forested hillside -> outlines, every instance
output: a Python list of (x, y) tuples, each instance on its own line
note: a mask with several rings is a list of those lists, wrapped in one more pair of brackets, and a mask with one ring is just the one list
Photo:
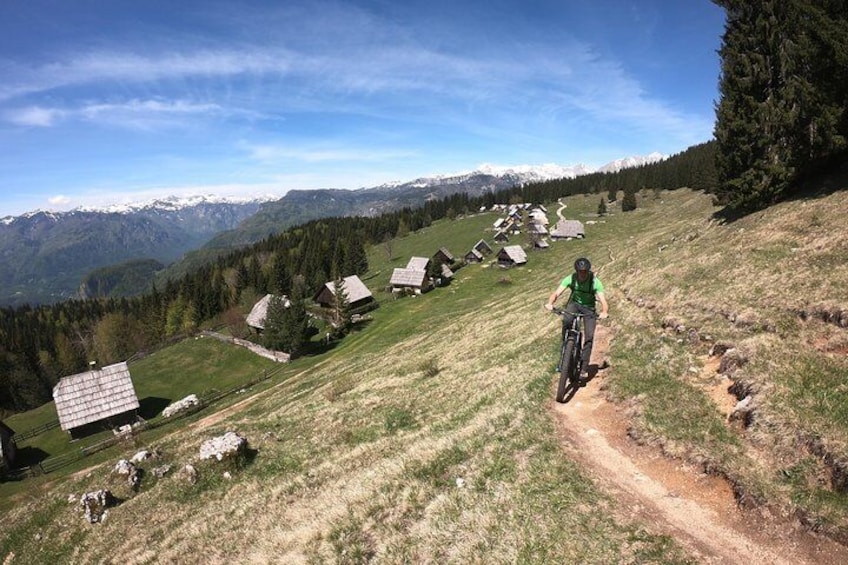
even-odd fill
[(600, 173), (569, 179), (531, 184), (473, 198), (463, 193), (428, 202), (425, 206), (369, 218), (351, 217), (316, 220), (270, 237), (257, 244), (222, 256), (194, 271), (138, 298), (73, 300), (49, 306), (0, 309), (0, 410), (19, 412), (50, 401), (52, 388), (61, 377), (83, 371), (91, 359), (103, 364), (120, 361), (178, 335), (186, 335), (227, 315), (227, 311), (238, 305), (244, 292), (252, 296), (268, 293), (291, 295), (296, 279), (304, 284), (297, 294), (307, 298), (331, 278), (363, 273), (368, 269), (364, 248), (427, 226), (434, 220), (466, 214), (497, 203), (524, 202), (549, 202), (568, 195), (596, 193), (606, 199), (610, 190), (633, 194), (643, 188), (711, 187), (714, 183), (713, 144), (707, 143), (690, 149), (663, 162), (614, 173)]

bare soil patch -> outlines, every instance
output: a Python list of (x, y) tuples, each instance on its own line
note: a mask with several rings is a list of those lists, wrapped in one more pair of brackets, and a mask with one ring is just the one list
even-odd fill
[[(601, 370), (565, 404), (557, 404), (552, 400), (553, 411), (564, 446), (619, 503), (619, 507), (626, 517), (644, 522), (653, 533), (670, 535), (703, 563), (848, 564), (848, 548), (830, 539), (805, 530), (799, 523), (774, 516), (766, 510), (744, 510), (738, 506), (731, 486), (722, 478), (706, 474), (695, 466), (665, 457), (657, 448), (637, 444), (628, 436), (629, 422), (623, 408), (608, 401), (602, 387), (605, 371)], [(599, 324), (596, 332), (592, 363), (607, 359), (611, 336), (609, 328)], [(720, 383), (714, 387), (713, 396), (723, 410), (729, 408), (733, 398)], [(715, 369), (707, 364), (703, 374)]]

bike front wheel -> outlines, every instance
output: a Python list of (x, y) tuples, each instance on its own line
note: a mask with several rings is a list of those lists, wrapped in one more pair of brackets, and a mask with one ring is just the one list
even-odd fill
[(573, 352), (575, 344), (573, 339), (568, 339), (564, 344), (562, 348), (562, 354), (559, 367), (560, 372), (556, 397), (556, 401), (562, 403), (565, 397), (568, 383), (570, 379), (570, 376), (575, 369), (573, 366), (574, 362)]

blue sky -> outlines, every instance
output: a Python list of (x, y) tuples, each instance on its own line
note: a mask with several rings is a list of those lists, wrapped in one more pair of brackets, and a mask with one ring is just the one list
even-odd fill
[(483, 163), (501, 166), (584, 163), (595, 168), (617, 158), (658, 152), (672, 154), (711, 139), (719, 74), (718, 50), (724, 22), (724, 12), (708, 0), (487, 0), (225, 1), (28, 0), (0, 2), (0, 217), (40, 209), (59, 210), (141, 200), (167, 195), (210, 194), (227, 195), (282, 194), (294, 188), (359, 188), (431, 175), (473, 170)]

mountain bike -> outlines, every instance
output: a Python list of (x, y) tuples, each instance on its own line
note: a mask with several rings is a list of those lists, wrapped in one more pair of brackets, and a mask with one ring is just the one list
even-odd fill
[[(580, 386), (580, 377), (582, 366), (583, 332), (581, 323), (585, 315), (579, 312), (573, 314), (571, 325), (564, 330), (560, 354), (560, 360), (558, 366), (559, 378), (556, 396), (556, 401), (562, 403), (565, 398), (569, 383), (574, 391)], [(567, 312), (563, 309), (554, 308), (551, 312), (563, 318)]]

